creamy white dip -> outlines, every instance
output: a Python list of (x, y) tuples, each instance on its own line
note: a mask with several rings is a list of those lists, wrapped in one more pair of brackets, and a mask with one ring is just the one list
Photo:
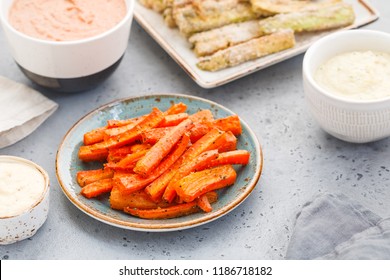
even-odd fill
[(331, 93), (340, 96), (350, 99), (359, 100), (369, 100), (382, 99), (390, 96), (390, 53), (370, 51), (355, 51), (338, 55), (327, 61), (317, 69), (314, 77), (319, 85)]
[(44, 194), (46, 186), (45, 179), (40, 171), (32, 166), (23, 163), (13, 162), (9, 162), (0, 162), (0, 218), (10, 217), (18, 215), (28, 210), (38, 203)]

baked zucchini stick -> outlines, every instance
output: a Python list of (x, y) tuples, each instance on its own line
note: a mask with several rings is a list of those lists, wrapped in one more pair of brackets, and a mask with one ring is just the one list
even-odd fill
[(341, 0), (300, 0), (302, 1), (294, 0), (251, 0), (253, 10), (257, 13), (262, 14), (267, 14), (271, 15), (275, 14), (284, 13), (297, 12), (313, 8), (321, 8), (321, 5), (325, 5), (331, 3), (335, 3), (343, 1)]
[(268, 35), (253, 39), (217, 52), (210, 56), (202, 57), (196, 65), (201, 69), (207, 71), (215, 71), (236, 65), (274, 53), (293, 47), (295, 43), (294, 31), (290, 30), (284, 30)]
[(161, 13), (166, 9), (167, 5), (165, 1), (166, 0), (139, 0), (140, 4), (144, 6), (149, 9), (151, 9), (159, 13)]
[(165, 24), (169, 27), (172, 28), (176, 27), (176, 23), (173, 17), (172, 12), (172, 7), (167, 7), (162, 13)]
[(318, 8), (301, 12), (283, 14), (279, 14), (259, 21), (259, 32), (265, 34), (269, 34), (279, 30), (288, 28), (298, 32), (319, 31), (347, 26), (353, 23), (355, 19), (354, 11), (351, 5), (344, 3), (338, 3), (340, 4), (329, 5), (319, 9)]
[(253, 19), (258, 18), (258, 14), (254, 13), (249, 2), (243, 2), (239, 0), (209, 0), (205, 1), (194, 1), (189, 4), (177, 7), (174, 3), (172, 14), (175, 22), (181, 33), (188, 37), (189, 36), (195, 33), (223, 26), (228, 24), (246, 21)]
[(355, 18), (354, 11), (351, 5), (342, 3), (326, 6), (321, 9), (316, 9), (293, 13), (280, 14), (260, 20), (254, 20), (242, 23), (232, 24), (212, 30), (202, 32), (195, 34), (189, 38), (189, 42), (194, 45), (194, 51), (197, 56), (203, 56), (210, 55), (217, 51), (240, 43), (252, 39), (284, 29), (291, 29), (296, 32), (300, 32), (319, 31), (347, 26), (353, 23)]
[(210, 55), (219, 50), (224, 49), (230, 46), (238, 44), (249, 40), (255, 38), (260, 37), (262, 34), (259, 28), (258, 20), (245, 21), (247, 22), (230, 24), (222, 27), (194, 34), (189, 38), (189, 42), (194, 46), (194, 51), (197, 56), (203, 56)]

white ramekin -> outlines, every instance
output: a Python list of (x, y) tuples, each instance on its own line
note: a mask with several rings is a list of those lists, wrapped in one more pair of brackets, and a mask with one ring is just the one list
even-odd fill
[(342, 53), (354, 51), (369, 51), (390, 52), (390, 34), (378, 31), (364, 30), (349, 30), (347, 31), (339, 31), (318, 40), (308, 49), (304, 57), (303, 64), (303, 83), (306, 100), (312, 114), (316, 120), (324, 130), (335, 137), (345, 141), (356, 143), (362, 143), (374, 141), (390, 136), (390, 98), (366, 101), (354, 100), (336, 96), (322, 88), (314, 79), (314, 74), (318, 67), (331, 58)]
[(26, 239), (34, 235), (42, 225), (43, 225), (47, 218), (49, 210), (49, 192), (50, 188), (48, 175), (44, 169), (31, 161), (19, 157), (9, 156), (0, 156), (0, 162), (8, 162), (15, 163), (18, 165), (27, 165), (32, 167), (38, 171), (43, 177), (45, 186), (41, 196), (32, 207), (30, 207), (23, 212), (17, 215), (4, 217), (0, 217), (0, 245), (4, 245), (9, 244)]
[(24, 74), (34, 82), (44, 87), (59, 91), (71, 92), (87, 90), (94, 87), (103, 81), (112, 74), (119, 64), (127, 48), (133, 16), (134, 0), (126, 0), (127, 8), (127, 14), (116, 26), (105, 32), (92, 37), (80, 40), (59, 42), (37, 39), (26, 35), (13, 28), (8, 21), (8, 13), (13, 0), (2, 0), (0, 4), (0, 18), (11, 53), (15, 61), (21, 69)]

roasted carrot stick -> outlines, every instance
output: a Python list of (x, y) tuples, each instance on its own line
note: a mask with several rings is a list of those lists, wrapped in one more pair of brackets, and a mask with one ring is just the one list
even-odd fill
[[(173, 127), (157, 127), (144, 132), (142, 135), (142, 141), (143, 143), (154, 144), (160, 139), (166, 135), (167, 133), (173, 129)], [(195, 122), (193, 127), (190, 131), (191, 142), (194, 143), (197, 141), (211, 130), (211, 124), (196, 123)], [(227, 143), (221, 143), (218, 145), (223, 146), (227, 145)], [(233, 138), (228, 138), (230, 139), (225, 141), (231, 141), (232, 139)], [(234, 138), (235, 143), (236, 142), (237, 138)], [(231, 132), (230, 133), (234, 136)]]
[(211, 125), (214, 120), (213, 113), (209, 110), (201, 110), (189, 116), (190, 119), (194, 121), (194, 126), (191, 130), (191, 142), (195, 142), (198, 140), (207, 133), (209, 132), (212, 126)]
[(144, 132), (143, 134), (142, 132), (142, 142), (145, 143), (153, 145), (159, 141), (157, 140), (159, 140), (164, 137), (167, 133), (171, 131), (174, 127), (157, 127), (159, 128), (154, 128)]
[(124, 194), (120, 191), (118, 187), (114, 186), (111, 191), (109, 200), (110, 202), (110, 207), (117, 210), (122, 210), (126, 207), (144, 209), (149, 209), (161, 207), (168, 207), (170, 204), (162, 201), (162, 202), (157, 203), (151, 200), (149, 196), (142, 190), (137, 191), (129, 194)]
[(87, 185), (82, 188), (80, 193), (84, 196), (88, 198), (93, 198), (105, 193), (109, 193), (112, 189), (113, 186), (111, 177), (107, 179), (102, 179), (98, 181), (96, 181)]
[(175, 189), (172, 186), (168, 188), (167, 186), (181, 166), (187, 162), (187, 161), (191, 161), (208, 149), (208, 148), (223, 132), (216, 129), (211, 132), (211, 133), (204, 137), (188, 149), (183, 155), (170, 169), (165, 172), (158, 178), (149, 185), (147, 186), (146, 191), (151, 197), (153, 200), (157, 201), (161, 200), (161, 196), (166, 202), (172, 202), (175, 197), (176, 193)]
[(133, 144), (131, 147), (131, 151), (132, 153), (137, 152), (143, 150), (149, 150), (151, 147), (151, 145), (146, 143), (141, 143), (139, 144)]
[[(143, 118), (145, 118), (146, 115), (138, 117), (121, 120), (108, 120), (107, 123), (107, 128), (110, 128), (123, 126)], [(165, 115), (169, 115), (183, 113), (186, 111), (187, 107), (188, 106), (183, 103), (175, 103), (177, 104), (173, 104), (166, 112), (165, 110)]]
[(210, 202), (207, 196), (207, 194), (202, 194), (197, 200), (197, 206), (205, 212), (207, 213), (212, 211), (212, 207)]
[[(172, 169), (171, 171), (173, 175), (165, 175), (171, 179), (183, 163), (193, 160), (195, 158), (205, 151), (210, 150), (210, 147), (224, 132), (216, 128), (214, 128), (211, 130), (188, 149), (183, 156), (178, 162)], [(172, 202), (175, 197), (176, 193), (175, 189), (170, 187), (170, 188), (165, 187), (168, 185), (162, 186), (161, 187), (165, 188), (164, 195), (163, 193), (163, 198), (165, 201)], [(167, 179), (166, 184), (170, 183)]]
[(107, 158), (107, 162), (118, 162), (129, 154), (141, 151), (150, 149), (151, 145), (142, 143), (141, 144), (137, 144), (127, 145), (122, 147), (109, 149), (109, 152)]
[(134, 128), (142, 122), (145, 118), (145, 117), (141, 118), (132, 119), (132, 121), (128, 121), (128, 123), (121, 126), (114, 127), (104, 130), (104, 139), (108, 139), (108, 138), (122, 134)]
[(118, 162), (117, 163), (113, 162), (110, 162), (105, 165), (105, 169), (106, 168), (114, 170), (132, 170), (135, 166), (136, 162), (146, 154), (148, 150), (141, 150), (127, 155)]
[(133, 170), (135, 173), (139, 174), (144, 177), (147, 177), (159, 164), (162, 160), (170, 151), (175, 144), (182, 138), (183, 134), (192, 128), (193, 124), (191, 120), (187, 119), (180, 123), (179, 125), (175, 126), (173, 130), (169, 132), (154, 145), (148, 150), (144, 157), (139, 160)]
[[(127, 122), (127, 123), (121, 126), (117, 126), (112, 128), (105, 129), (103, 132), (106, 137), (108, 136), (109, 137), (121, 134), (137, 125), (141, 122), (143, 118), (142, 117), (140, 118), (135, 118), (125, 122)], [(188, 114), (186, 113), (180, 113), (178, 114), (166, 115), (159, 125), (159, 127), (169, 127), (178, 125), (179, 123), (188, 118)]]
[(132, 145), (127, 145), (122, 147), (109, 149), (108, 155), (107, 158), (107, 162), (117, 162), (119, 161), (127, 155), (132, 153)]
[(210, 191), (226, 187), (233, 184), (235, 181), (237, 176), (235, 171), (231, 165), (222, 165), (214, 168), (192, 173), (180, 180), (179, 186), (175, 189), (178, 195), (182, 198), (184, 202), (190, 202), (194, 200), (204, 194)]
[(84, 146), (85, 145), (89, 145), (97, 143), (103, 141), (105, 133), (103, 132), (108, 128), (106, 127), (100, 127), (96, 129), (94, 129), (84, 134), (83, 139)]
[(124, 193), (130, 193), (142, 189), (153, 181), (171, 167), (184, 152), (189, 144), (189, 134), (184, 134), (182, 138), (172, 152), (152, 171), (148, 177), (143, 177), (137, 174), (130, 174), (126, 176), (114, 176), (114, 184), (119, 187), (120, 190)]
[(186, 113), (177, 113), (179, 114), (174, 114), (165, 116), (164, 120), (160, 123), (159, 127), (166, 127), (175, 126), (182, 122), (183, 121), (188, 118), (189, 115)]
[(234, 150), (237, 148), (237, 139), (231, 131), (228, 131), (224, 133), (210, 146), (210, 149), (218, 149), (218, 150), (220, 153)]
[(203, 153), (199, 156), (186, 164), (184, 164), (179, 168), (177, 168), (177, 172), (170, 172), (170, 174), (165, 174), (153, 182), (145, 188), (145, 192), (150, 195), (151, 199), (155, 201), (160, 201), (162, 196), (164, 193), (166, 187), (171, 187), (174, 191), (174, 183), (179, 181), (183, 177), (187, 175), (191, 172), (200, 168), (202, 168), (211, 162), (211, 160), (216, 159), (218, 155), (217, 149), (212, 151), (208, 151)]
[(206, 109), (205, 110), (201, 110), (189, 116), (189, 117), (195, 124), (197, 123), (201, 123), (208, 124), (214, 121), (214, 117), (211, 111)]
[(131, 215), (146, 219), (167, 219), (174, 218), (187, 215), (198, 212), (199, 208), (198, 209), (196, 201), (188, 203), (184, 203), (164, 208), (148, 209), (141, 209), (125, 207), (123, 211)]
[[(172, 167), (165, 171), (162, 175), (157, 178), (152, 182), (145, 188), (145, 192), (149, 195), (152, 200), (158, 202), (162, 200), (161, 198), (166, 190), (166, 188), (168, 184), (174, 175), (180, 165), (179, 163), (180, 159), (172, 166)], [(166, 202), (171, 203), (172, 201), (165, 200)], [(173, 193), (173, 197), (174, 199), (175, 192)]]
[(248, 151), (244, 150), (233, 150), (235, 151), (230, 151), (222, 153), (219, 154), (218, 157), (210, 162), (210, 167), (214, 167), (214, 166), (230, 164), (232, 165), (236, 164), (245, 165), (249, 163), (250, 154)]
[(197, 141), (211, 130), (211, 126), (210, 124), (200, 123), (195, 123), (193, 128), (191, 130), (191, 142), (195, 143)]
[(198, 156), (202, 153), (208, 150), (209, 150), (212, 145), (224, 132), (216, 128), (214, 128), (211, 130), (200, 139), (191, 146), (190, 147), (186, 152), (186, 156), (185, 161), (189, 161)]
[[(213, 150), (204, 152), (198, 156), (189, 160), (182, 164), (178, 170), (171, 179), (168, 184), (166, 188), (168, 190), (165, 195), (165, 199), (168, 195), (170, 190), (176, 190), (181, 179), (183, 178), (192, 172), (200, 171), (205, 169), (209, 167), (212, 161), (218, 158), (218, 150)], [(152, 198), (154, 198), (152, 191), (151, 194)], [(174, 199), (170, 197), (171, 201)], [(148, 190), (145, 191), (148, 192)]]
[(216, 127), (224, 131), (230, 131), (236, 136), (241, 134), (242, 133), (242, 129), (239, 117), (236, 115), (232, 115), (224, 118), (216, 119), (216, 120), (212, 122), (212, 126), (215, 127)]
[(173, 104), (166, 112), (165, 110), (166, 115), (176, 114), (183, 113), (187, 110), (187, 105), (181, 102)]
[[(146, 219), (165, 219), (174, 218), (187, 215), (201, 211), (196, 200), (192, 202), (180, 204), (166, 207), (161, 207), (153, 209), (140, 209), (129, 207), (125, 207), (124, 210), (125, 212), (138, 217)], [(211, 192), (206, 195), (208, 200), (211, 204), (217, 200), (217, 195), (215, 192)]]
[[(221, 125), (215, 127), (219, 128), (224, 131), (230, 134), (225, 136), (228, 139), (221, 139), (221, 143), (217, 143), (218, 147), (222, 147), (222, 151), (226, 151), (226, 149), (230, 150), (231, 149), (235, 149), (237, 140), (233, 132), (228, 130), (232, 128), (237, 135), (241, 133), (239, 127), (238, 129), (237, 124), (232, 124), (229, 128), (229, 125), (225, 123), (229, 119), (220, 119)], [(154, 144), (173, 128), (171, 127), (163, 126), (161, 123), (158, 128), (154, 128), (143, 133), (142, 137), (142, 141), (145, 143)], [(199, 139), (210, 131), (213, 126), (213, 122), (204, 123), (200, 122), (195, 122), (193, 128), (190, 130), (191, 134), (191, 142), (194, 143), (199, 140)], [(225, 141), (230, 142), (225, 144)], [(231, 118), (234, 120), (236, 118)]]
[[(107, 159), (108, 155), (108, 149), (96, 150), (92, 150), (90, 149), (91, 145), (87, 145), (89, 146), (81, 146), (79, 150), (78, 156), (80, 160), (87, 162), (94, 161), (104, 161)], [(94, 145), (102, 143), (103, 142), (98, 142), (100, 143), (92, 144)]]
[(108, 155), (108, 148), (120, 147), (126, 145), (135, 141), (141, 137), (141, 133), (151, 128), (155, 127), (162, 121), (164, 117), (164, 113), (157, 108), (153, 108), (152, 112), (144, 118), (142, 122), (137, 126), (129, 130), (124, 133), (117, 136), (112, 137), (102, 142), (97, 143), (92, 145), (85, 146), (81, 146), (79, 150), (79, 159), (84, 160), (93, 157), (94, 153), (105, 151)]
[(133, 123), (139, 120), (144, 118), (146, 116), (141, 116), (139, 117), (132, 118), (121, 120), (108, 120), (107, 123), (107, 128), (113, 128), (127, 125), (131, 123)]
[[(111, 128), (115, 128), (133, 123), (142, 118), (142, 117), (139, 118), (135, 118), (124, 120), (108, 120), (106, 126), (97, 128), (90, 131), (84, 134), (84, 138), (83, 139), (84, 145), (91, 145), (100, 142), (104, 141), (107, 136), (107, 135), (111, 135), (110, 131), (116, 131)], [(117, 135), (120, 133), (115, 133), (117, 134), (111, 134), (113, 135)]]
[(114, 174), (115, 173), (111, 170), (102, 169), (99, 169), (95, 170), (82, 170), (77, 172), (77, 176), (76, 176), (78, 184), (82, 187), (86, 185), (102, 179), (113, 178)]

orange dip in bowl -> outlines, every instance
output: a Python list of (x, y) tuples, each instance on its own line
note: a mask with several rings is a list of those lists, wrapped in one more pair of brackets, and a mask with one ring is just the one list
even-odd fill
[(17, 30), (29, 36), (44, 40), (57, 41), (70, 41), (83, 39), (95, 36), (109, 30), (119, 23), (125, 17), (127, 10), (125, 0), (23, 0), (14, 0), (9, 12), (9, 23)]

